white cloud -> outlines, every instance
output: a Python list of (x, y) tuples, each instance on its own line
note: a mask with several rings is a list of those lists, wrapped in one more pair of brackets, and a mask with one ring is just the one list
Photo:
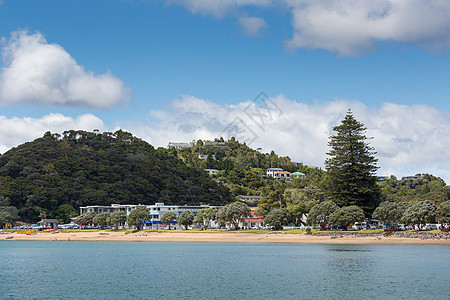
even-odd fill
[(252, 5), (257, 6), (266, 6), (272, 4), (272, 0), (222, 0), (218, 1), (204, 0), (168, 0), (167, 2), (170, 4), (174, 3), (185, 6), (189, 11), (195, 14), (212, 15), (216, 17), (223, 17), (223, 16), (239, 7)]
[(28, 117), (20, 118), (16, 117), (8, 118), (5, 116), (0, 116), (0, 153), (4, 153), (11, 148), (24, 143), (29, 142), (37, 138), (42, 137), (45, 132), (50, 131), (53, 133), (61, 133), (67, 130), (82, 130), (91, 131), (95, 129), (102, 131), (106, 128), (105, 127), (102, 120), (91, 114), (84, 114), (74, 118), (57, 113), (52, 113), (41, 118), (32, 118)]
[(2, 39), (4, 46), (2, 50), (3, 67), (0, 74), (0, 104), (17, 104), (30, 103), (42, 105), (50, 105), (76, 107), (107, 108), (126, 102), (131, 98), (131, 91), (121, 80), (109, 73), (97, 75), (92, 72), (84, 70), (60, 45), (48, 43), (42, 34), (38, 32), (31, 34), (23, 30), (12, 32), (10, 39)]
[(284, 0), (280, 1), (236, 0), (217, 1), (199, 0), (191, 0), (181, 1), (175, 0), (168, 2), (184, 5), (190, 12), (222, 17), (228, 14), (237, 15), (246, 15), (246, 7), (253, 6), (272, 9), (276, 7), (288, 8), (292, 14), (293, 35), (291, 39), (285, 42), (286, 46), (291, 49), (305, 48), (312, 49), (322, 49), (337, 53), (343, 56), (356, 56), (367, 50), (374, 50), (380, 41), (405, 43), (417, 45), (431, 51), (440, 51), (448, 49), (450, 45), (450, 1), (446, 0), (374, 0), (370, 1), (356, 0)]
[(339, 53), (340, 55), (349, 56), (359, 55), (362, 51), (374, 49), (377, 41), (390, 41), (416, 44), (429, 49), (449, 46), (450, 36), (450, 2), (439, 0), (384, 0), (370, 1), (348, 0), (337, 1), (327, 0), (318, 0), (314, 1), (286, 1), (292, 7), (294, 33), (292, 39), (286, 42), (289, 48), (300, 48), (323, 49)]
[(267, 24), (264, 19), (256, 17), (241, 17), (237, 20), (242, 27), (243, 31), (244, 34), (252, 36), (257, 36), (260, 34), (260, 30), (267, 26)]
[[(372, 144), (378, 153), (380, 175), (396, 175), (400, 177), (420, 173), (431, 173), (441, 177), (450, 183), (450, 162), (447, 157), (450, 146), (450, 114), (439, 111), (429, 106), (423, 105), (403, 106), (387, 102), (377, 109), (367, 107), (359, 101), (338, 100), (322, 104), (310, 105), (288, 99), (281, 95), (272, 99), (275, 106), (267, 105), (270, 110), (260, 111), (265, 115), (264, 126), (260, 126), (243, 111), (252, 102), (243, 102), (236, 105), (220, 105), (211, 101), (188, 96), (172, 101), (162, 110), (152, 111), (150, 115), (152, 119), (148, 124), (138, 123), (121, 123), (120, 127), (131, 132), (156, 146), (167, 146), (167, 142), (187, 142), (201, 138), (210, 139), (220, 136), (230, 139), (230, 124), (237, 124), (243, 131), (237, 134), (242, 142), (247, 140), (254, 149), (261, 147), (265, 153), (273, 150), (280, 155), (289, 156), (292, 160), (322, 167), (328, 150), (328, 137), (333, 133), (332, 128), (340, 123), (349, 108), (353, 111), (355, 118), (365, 124), (368, 129), (367, 135), (374, 137)], [(273, 107), (278, 107), (282, 113), (277, 112)]]

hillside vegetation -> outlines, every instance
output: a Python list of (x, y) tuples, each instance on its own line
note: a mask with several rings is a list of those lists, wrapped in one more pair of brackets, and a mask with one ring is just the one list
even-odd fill
[(18, 208), (21, 219), (25, 221), (35, 221), (41, 216), (61, 218), (67, 219), (67, 215), (77, 214), (79, 206), (94, 205), (109, 205), (113, 203), (126, 204), (151, 204), (157, 202), (164, 202), (168, 204), (225, 204), (231, 201), (230, 195), (225, 187), (210, 179), (204, 171), (188, 166), (178, 159), (176, 152), (161, 148), (156, 149), (149, 144), (121, 130), (112, 133), (108, 132), (103, 133), (79, 131), (66, 131), (61, 135), (48, 132), (42, 137), (14, 148), (0, 156), (0, 195), (8, 197), (11, 204)]

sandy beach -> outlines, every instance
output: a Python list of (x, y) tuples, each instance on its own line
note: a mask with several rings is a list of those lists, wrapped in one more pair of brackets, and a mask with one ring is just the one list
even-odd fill
[(450, 239), (434, 239), (406, 238), (391, 236), (387, 237), (379, 236), (357, 237), (349, 235), (335, 236), (326, 236), (299, 234), (294, 234), (286, 232), (255, 233), (237, 232), (210, 232), (188, 231), (143, 231), (127, 234), (123, 231), (98, 231), (94, 232), (84, 231), (78, 232), (62, 232), (54, 233), (40, 232), (36, 234), (30, 235), (15, 233), (1, 235), (0, 239), (5, 239), (9, 241), (20, 240), (30, 241), (34, 240), (38, 241), (115, 241), (138, 242), (203, 242), (226, 243), (293, 243), (316, 244), (388, 244), (411, 245), (446, 245), (450, 246)]

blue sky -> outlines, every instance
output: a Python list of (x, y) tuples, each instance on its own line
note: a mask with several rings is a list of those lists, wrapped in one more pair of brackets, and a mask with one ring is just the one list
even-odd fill
[[(208, 139), (220, 135), (238, 116), (254, 136), (251, 146), (272, 150), (307, 164), (322, 166), (327, 148), (327, 138), (349, 107), (353, 110), (355, 117), (366, 125), (379, 155), (380, 174), (402, 176), (424, 172), (450, 179), (448, 156), (450, 125), (449, 79), (450, 3), (438, 0), (395, 1), (391, 0), (364, 1), (298, 0), (234, 0), (212, 1), (197, 0), (147, 1), (142, 0), (50, 1), (2, 0), (0, 4), (0, 32), (2, 51), (0, 82), (0, 152), (40, 136), (46, 131), (59, 132), (70, 129), (101, 130), (125, 129), (157, 146), (166, 146), (168, 141), (188, 141), (200, 138)], [(243, 111), (260, 92), (265, 92), (283, 113), (258, 127)]]

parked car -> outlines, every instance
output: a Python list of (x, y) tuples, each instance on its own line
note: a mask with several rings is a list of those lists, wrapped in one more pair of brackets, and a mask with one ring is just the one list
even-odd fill
[(437, 224), (426, 224), (426, 227), (425, 225), (424, 230), (438, 230), (438, 228)]

